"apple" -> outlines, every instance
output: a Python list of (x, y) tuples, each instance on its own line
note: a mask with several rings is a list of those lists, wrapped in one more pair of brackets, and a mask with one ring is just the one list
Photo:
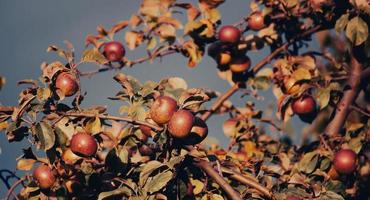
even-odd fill
[(186, 137), (189, 135), (194, 123), (195, 119), (193, 115), (190, 111), (186, 110), (180, 110), (176, 112), (175, 112), (171, 118), (168, 124), (168, 130), (171, 136), (175, 138), (179, 138), (181, 139)]
[(116, 62), (121, 61), (125, 54), (125, 49), (123, 45), (119, 42), (115, 41), (111, 41), (104, 44), (104, 48), (103, 53), (106, 58), (110, 61), (112, 62)]
[(249, 57), (244, 55), (240, 56), (239, 56), (233, 59), (229, 65), (230, 70), (235, 73), (241, 73), (247, 71), (251, 65), (251, 61)]
[(356, 164), (357, 160), (357, 156), (355, 152), (349, 149), (341, 149), (343, 150), (339, 150), (334, 156), (333, 164), (336, 171), (341, 174), (349, 174), (353, 172), (356, 168), (357, 166)]
[(221, 28), (218, 33), (218, 38), (221, 42), (226, 43), (237, 43), (240, 39), (241, 35), (241, 31), (236, 27), (231, 25), (227, 25), (222, 27)]
[(226, 136), (232, 138), (230, 137), (235, 137), (235, 136), (237, 129), (237, 125), (239, 121), (238, 119), (234, 118), (229, 118), (231, 119), (227, 119), (223, 124), (223, 131), (225, 135)]
[(262, 13), (263, 12), (255, 12), (253, 13), (249, 16), (248, 21), (248, 27), (253, 30), (257, 31), (260, 30), (265, 27), (264, 21), (264, 17)]
[(195, 117), (194, 124), (192, 128), (191, 129), (189, 136), (187, 136), (184, 140), (185, 143), (191, 145), (199, 144), (201, 142), (207, 137), (208, 133), (208, 127), (206, 123), (201, 118), (197, 117)]
[(290, 195), (292, 196), (289, 196), (285, 199), (288, 200), (300, 200), (302, 199), (296, 196)]
[(83, 158), (79, 156), (72, 152), (73, 151), (69, 148), (68, 148), (63, 152), (62, 157), (62, 159), (66, 164), (71, 165), (72, 165), (79, 160)]
[(41, 189), (48, 189), (52, 187), (56, 181), (56, 178), (51, 168), (44, 164), (40, 164), (33, 172), (33, 177)]
[(293, 112), (298, 115), (308, 115), (312, 113), (315, 113), (316, 109), (316, 103), (312, 96), (307, 95), (303, 95), (305, 96), (302, 96), (293, 100), (291, 105), (292, 107)]
[(83, 157), (88, 157), (93, 156), (97, 151), (97, 147), (98, 149), (97, 143), (94, 137), (89, 134), (81, 132), (74, 134), (70, 142), (70, 147), (73, 153)]
[(168, 96), (160, 96), (155, 100), (150, 109), (150, 116), (153, 121), (160, 125), (161, 125), (165, 124), (169, 122), (172, 116), (177, 110), (178, 109), (177, 102), (172, 98)]
[(68, 97), (73, 95), (78, 91), (79, 87), (77, 81), (77, 77), (72, 74), (67, 72), (63, 72), (59, 74), (56, 76), (55, 87), (61, 91), (64, 95)]

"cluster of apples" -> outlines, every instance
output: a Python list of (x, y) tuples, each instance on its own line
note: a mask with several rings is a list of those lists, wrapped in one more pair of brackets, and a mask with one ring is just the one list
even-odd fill
[[(65, 72), (65, 71), (58, 74), (57, 75), (55, 79), (54, 85), (56, 89), (58, 89), (67, 97), (75, 95), (79, 88), (79, 83), (78, 83), (76, 75), (70, 72)], [(120, 62), (125, 55), (125, 49), (122, 43), (121, 43), (117, 41), (110, 41), (112, 42), (108, 42), (103, 45), (103, 52), (102, 52), (106, 59), (111, 62)]]
[[(87, 133), (81, 132), (77, 132), (79, 133), (74, 134), (70, 142), (70, 146), (64, 151), (62, 155), (62, 160), (66, 163), (64, 164), (70, 165), (74, 164), (78, 160), (84, 158), (89, 158), (95, 155), (97, 151), (98, 147), (97, 142), (93, 136)], [(45, 164), (41, 164), (33, 170), (33, 177), (36, 182), (41, 189), (48, 189), (52, 187), (56, 181), (56, 174), (51, 167)]]
[[(169, 133), (173, 138), (178, 139), (185, 144), (190, 145), (194, 145), (199, 143), (204, 140), (208, 133), (208, 128), (205, 122), (200, 118), (195, 116), (191, 111), (184, 109), (179, 109), (178, 106), (177, 101), (172, 98), (168, 96), (160, 96), (155, 99), (152, 105), (149, 112), (150, 118), (157, 124), (162, 126), (167, 124), (167, 129)], [(145, 131), (144, 127), (140, 128), (143, 132)]]
[[(217, 63), (220, 66), (228, 67), (233, 73), (239, 74), (245, 72), (249, 69), (251, 65), (251, 61), (249, 57), (245, 55), (245, 51), (238, 50), (237, 46), (240, 42), (240, 39), (242, 34), (241, 30), (236, 27), (232, 25), (226, 25), (221, 27), (218, 33), (218, 41), (212, 44), (208, 49), (208, 53)], [(247, 21), (248, 25), (248, 28), (256, 31), (260, 30), (265, 27), (264, 17), (261, 12), (258, 11), (253, 13), (249, 16)]]

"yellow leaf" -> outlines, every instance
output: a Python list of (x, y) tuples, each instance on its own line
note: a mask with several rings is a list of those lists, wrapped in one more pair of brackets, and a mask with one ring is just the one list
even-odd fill
[(292, 77), (294, 79), (297, 81), (304, 80), (310, 80), (312, 77), (310, 73), (307, 69), (301, 68), (299, 68), (293, 72)]
[(191, 177), (190, 181), (193, 186), (194, 186), (193, 191), (194, 195), (196, 195), (202, 192), (202, 191), (204, 187), (204, 183), (196, 179), (192, 179)]
[(168, 39), (176, 37), (176, 31), (175, 27), (169, 24), (161, 24), (156, 30), (157, 34), (163, 39)]
[(5, 120), (4, 122), (0, 122), (0, 130), (4, 130), (7, 129), (8, 125), (8, 124)]
[(86, 125), (86, 130), (93, 135), (97, 134), (97, 133), (101, 132), (101, 122), (99, 118), (97, 117), (94, 118), (89, 120)]
[(19, 160), (18, 160), (16, 168), (19, 170), (23, 170), (27, 171), (32, 169), (33, 165), (36, 161), (37, 160), (31, 159), (21, 159)]
[(167, 24), (171, 25), (177, 29), (182, 29), (183, 27), (182, 23), (178, 20), (174, 18), (169, 17), (165, 17), (163, 16), (159, 18), (158, 21), (159, 24), (164, 23), (162, 24)]
[(218, 9), (214, 8), (215, 9), (210, 9), (205, 11), (205, 15), (207, 19), (209, 19), (212, 23), (216, 23), (217, 22), (221, 19), (221, 15)]
[(127, 31), (125, 35), (125, 40), (129, 49), (133, 50), (134, 49), (138, 46), (143, 42), (144, 36), (142, 32), (131, 31)]
[(132, 15), (129, 21), (131, 28), (136, 28), (137, 26), (141, 24), (142, 20), (138, 15)]

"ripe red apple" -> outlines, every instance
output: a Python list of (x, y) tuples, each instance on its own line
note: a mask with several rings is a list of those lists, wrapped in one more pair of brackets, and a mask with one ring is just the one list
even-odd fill
[(170, 120), (172, 116), (177, 110), (177, 102), (172, 98), (168, 96), (161, 96), (157, 98), (152, 105), (150, 111), (150, 116), (152, 120), (158, 124), (162, 125), (168, 123)]
[(149, 126), (143, 125), (139, 125), (139, 128), (143, 134), (149, 137), (151, 137), (151, 128)]
[(257, 30), (256, 31), (261, 29), (265, 27), (264, 21), (264, 17), (262, 13), (263, 12), (255, 12), (251, 14), (248, 19), (248, 27), (253, 30)]
[(168, 130), (172, 137), (173, 136), (175, 138), (184, 138), (188, 136), (189, 135), (194, 123), (195, 118), (191, 112), (187, 110), (180, 110), (176, 112), (175, 112), (171, 118), (168, 124)]
[(81, 157), (72, 152), (73, 151), (69, 148), (65, 150), (62, 155), (62, 159), (65, 163), (69, 165), (73, 165), (74, 163), (80, 159), (81, 159)]
[(333, 164), (336, 171), (341, 174), (349, 174), (353, 172), (356, 168), (357, 156), (355, 152), (349, 149), (343, 149), (339, 151), (334, 155), (334, 157)]
[(316, 110), (316, 103), (312, 96), (307, 95), (303, 95), (305, 96), (302, 96), (293, 100), (292, 104), (291, 104), (293, 112), (298, 115), (307, 115), (315, 112)]
[(208, 127), (206, 123), (200, 118), (199, 117), (195, 117), (194, 124), (192, 128), (191, 129), (190, 133), (184, 140), (185, 143), (191, 145), (199, 144), (201, 142), (207, 137), (208, 133)]
[(296, 196), (289, 196), (285, 199), (288, 200), (300, 200), (302, 199)]
[(221, 27), (220, 31), (219, 29), (218, 38), (219, 40), (224, 43), (236, 43), (240, 40), (241, 34), (240, 30), (237, 28), (231, 25), (227, 25), (222, 27)]
[(75, 76), (70, 73), (66, 72), (63, 72), (58, 75), (57, 76), (55, 83), (55, 87), (61, 91), (64, 95), (68, 97), (73, 95), (77, 92), (79, 87), (78, 85), (76, 76)]
[(56, 180), (56, 177), (55, 177), (51, 168), (44, 164), (40, 164), (33, 172), (33, 177), (41, 189), (48, 189), (53, 186)]
[(235, 118), (229, 118), (231, 119), (227, 119), (223, 124), (223, 131), (225, 135), (225, 136), (230, 137), (235, 137), (236, 131), (236, 127), (239, 120)]
[(243, 56), (237, 57), (232, 60), (229, 66), (230, 70), (235, 73), (241, 73), (247, 71), (251, 65), (251, 61), (249, 57), (244, 55)]
[(88, 157), (92, 156), (96, 153), (97, 149), (97, 143), (93, 136), (92, 136), (89, 134), (81, 132), (74, 134), (70, 142), (70, 147), (73, 153), (83, 157)]
[(104, 48), (103, 53), (104, 55), (108, 60), (112, 62), (116, 62), (121, 61), (125, 54), (125, 49), (123, 45), (119, 42), (115, 41), (112, 41), (104, 44)]

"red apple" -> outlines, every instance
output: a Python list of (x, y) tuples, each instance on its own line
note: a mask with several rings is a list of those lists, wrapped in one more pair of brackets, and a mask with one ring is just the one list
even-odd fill
[(70, 73), (66, 72), (63, 72), (58, 75), (57, 76), (55, 83), (55, 87), (61, 91), (64, 95), (68, 97), (73, 95), (77, 92), (79, 87), (78, 85), (76, 76), (75, 76)]
[(168, 96), (161, 96), (157, 98), (152, 105), (150, 111), (150, 116), (152, 120), (158, 124), (162, 125), (168, 123), (170, 120), (172, 116), (177, 110), (177, 102), (172, 98)]
[(300, 115), (307, 115), (315, 112), (316, 110), (316, 103), (312, 96), (306, 95), (305, 95), (298, 98), (294, 99), (291, 105), (294, 113)]
[(296, 196), (289, 196), (285, 199), (288, 200), (300, 200), (302, 199)]
[(224, 43), (236, 43), (240, 40), (241, 34), (240, 30), (237, 28), (231, 25), (227, 25), (222, 27), (221, 27), (220, 31), (219, 29), (218, 38), (219, 40)]
[(251, 14), (248, 19), (248, 27), (253, 30), (257, 30), (256, 31), (261, 29), (265, 27), (264, 21), (264, 17), (262, 13), (260, 12), (255, 12)]
[(339, 151), (334, 155), (334, 157), (333, 164), (336, 171), (341, 174), (349, 174), (353, 172), (356, 168), (357, 156), (355, 152), (349, 149), (343, 149)]
[(190, 133), (184, 140), (186, 144), (193, 145), (197, 144), (201, 142), (205, 139), (208, 134), (208, 127), (206, 123), (200, 118), (199, 117), (195, 117), (194, 124), (192, 128), (191, 129)]
[(112, 62), (116, 62), (121, 61), (125, 54), (125, 49), (123, 45), (119, 42), (115, 41), (112, 41), (104, 44), (104, 48), (103, 53), (104, 55), (108, 60)]
[(70, 147), (73, 153), (83, 157), (88, 157), (92, 156), (96, 153), (97, 149), (97, 143), (94, 137), (89, 134), (80, 132), (73, 136), (70, 143)]
[(33, 172), (33, 177), (41, 189), (48, 189), (53, 186), (56, 180), (56, 178), (51, 168), (44, 164), (40, 164)]
[(171, 118), (168, 125), (168, 130), (172, 137), (173, 136), (175, 138), (184, 138), (188, 136), (189, 135), (194, 123), (195, 118), (191, 112), (187, 110), (180, 110), (176, 112), (175, 112)]
[(237, 57), (232, 60), (229, 66), (230, 70), (235, 73), (241, 73), (247, 71), (251, 65), (251, 61), (249, 57), (244, 55), (243, 56)]

